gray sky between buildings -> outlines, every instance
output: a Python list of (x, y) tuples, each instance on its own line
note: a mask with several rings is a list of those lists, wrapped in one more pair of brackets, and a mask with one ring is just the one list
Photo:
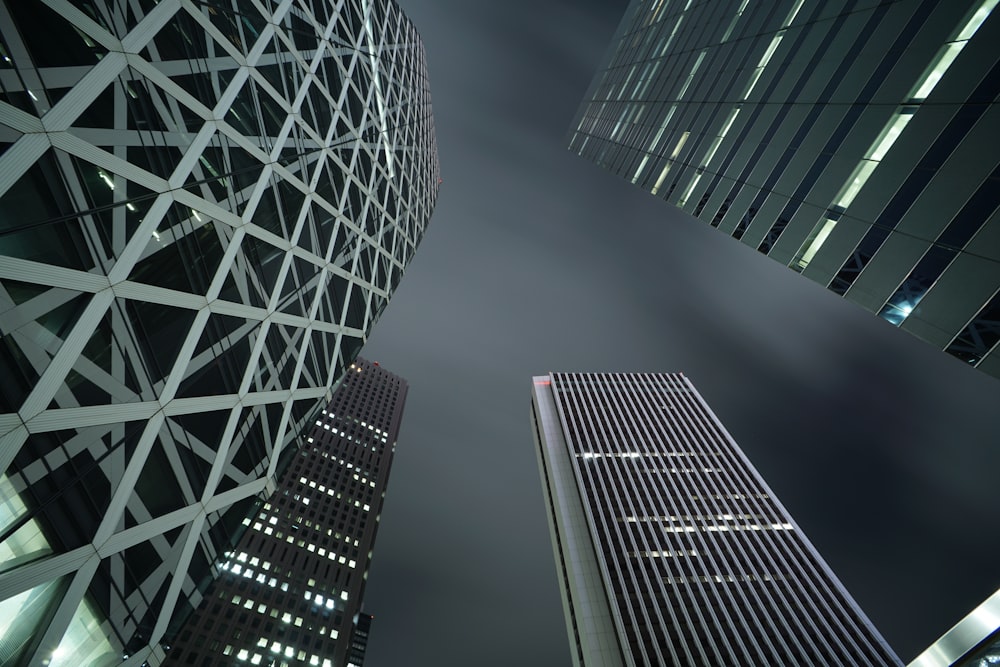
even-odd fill
[(981, 374), (566, 150), (566, 131), (627, 3), (572, 0), (399, 0), (423, 37), (427, 52), (444, 183), (433, 219), (421, 247), (362, 354), (407, 379), (411, 387), (368, 586), (366, 607), (374, 616), (367, 667), (571, 665), (529, 424), (530, 377), (550, 371), (681, 371), (690, 378), (890, 644), (906, 662), (1000, 586), (1000, 501), (996, 493), (1000, 456), (1000, 382)]

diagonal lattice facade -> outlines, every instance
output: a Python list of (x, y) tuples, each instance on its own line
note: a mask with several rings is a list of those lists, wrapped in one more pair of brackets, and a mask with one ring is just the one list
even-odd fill
[(413, 26), (393, 3), (381, 0), (0, 0), (0, 491), (0, 661), (4, 664), (159, 664), (178, 623), (198, 604), (252, 504), (274, 488), (274, 478), (293, 453), (296, 437), (325, 403), (386, 305), (427, 226), (440, 182), (423, 48)]

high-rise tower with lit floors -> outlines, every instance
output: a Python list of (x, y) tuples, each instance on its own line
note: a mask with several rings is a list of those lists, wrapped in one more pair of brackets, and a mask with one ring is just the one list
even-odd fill
[(1000, 145), (1000, 14), (997, 0), (801, 0), (749, 1), (633, 0), (571, 126), (570, 149), (899, 327), (987, 373), (1000, 377), (1000, 157), (994, 146)]
[(359, 358), (350, 368), (332, 400), (303, 440), (276, 492), (245, 521), (246, 533), (228, 555), (221, 574), (197, 611), (187, 621), (167, 655), (168, 665), (248, 665), (344, 667), (355, 652), (355, 639), (367, 638), (370, 617), (360, 611), (408, 387), (406, 381), (374, 364)]
[(573, 662), (576, 667), (657, 665), (714, 666), (830, 665), (864, 667), (902, 665), (684, 375), (653, 373), (553, 373), (533, 378), (532, 423)]

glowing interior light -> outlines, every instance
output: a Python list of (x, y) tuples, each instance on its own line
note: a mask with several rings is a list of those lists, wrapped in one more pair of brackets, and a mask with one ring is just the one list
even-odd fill
[(678, 95), (678, 100), (684, 97), (686, 92), (697, 72), (705, 56), (706, 51), (702, 51), (699, 55)]
[(985, 0), (956, 37), (956, 40), (967, 40), (972, 37), (989, 15), (998, 3), (998, 0)]
[(826, 219), (820, 221), (814, 228), (812, 233), (805, 241), (795, 262), (799, 270), (805, 269), (819, 250), (823, 245), (836, 225), (837, 221)]
[(736, 14), (730, 23), (721, 40), (721, 42), (727, 41), (731, 34), (734, 28), (746, 7), (749, 1), (750, 0), (743, 0)]
[(886, 128), (870, 150), (866, 158), (878, 161), (882, 160), (885, 155), (898, 138), (901, 133), (912, 117), (912, 114), (907, 113), (898, 115), (894, 121)]
[(678, 205), (684, 206), (690, 197), (701, 178), (701, 174), (696, 174), (692, 181), (686, 189), (678, 201)]
[(111, 190), (115, 190), (115, 186), (113, 181), (103, 170), (98, 172), (100, 178), (106, 183)]
[(739, 107), (732, 109), (720, 132), (714, 139), (702, 162), (702, 167), (707, 167), (713, 158), (726, 135), (729, 131), (740, 111)]
[(976, 32), (996, 6), (1000, 0), (985, 0), (958, 33), (953, 40), (943, 47), (927, 70), (922, 80), (917, 84), (916, 89), (910, 97), (915, 100), (923, 100), (928, 96), (941, 79), (967, 43)]

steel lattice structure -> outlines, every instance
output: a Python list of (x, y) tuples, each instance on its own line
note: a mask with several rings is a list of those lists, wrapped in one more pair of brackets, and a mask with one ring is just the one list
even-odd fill
[(426, 228), (440, 182), (424, 54), (417, 32), (396, 6), (384, 0), (8, 0), (0, 2), (0, 455), (0, 661), (4, 664), (159, 664), (178, 623), (198, 604), (252, 504), (271, 490), (299, 435), (331, 393), (386, 305)]

